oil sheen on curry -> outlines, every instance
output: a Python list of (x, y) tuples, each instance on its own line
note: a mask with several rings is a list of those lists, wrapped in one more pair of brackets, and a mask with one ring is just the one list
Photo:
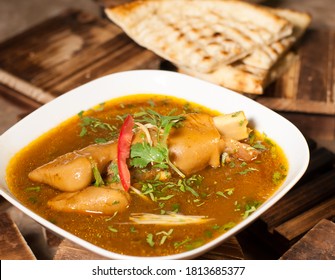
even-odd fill
[(149, 94), (142, 94), (111, 100), (76, 115), (40, 137), (18, 153), (11, 161), (7, 171), (7, 180), (12, 192), (23, 204), (51, 222), (81, 238), (103, 248), (117, 253), (138, 256), (161, 256), (179, 253), (199, 247), (226, 232), (253, 213), (282, 183), (288, 171), (287, 160), (279, 146), (256, 128), (250, 127), (243, 111), (219, 113), (181, 99)]

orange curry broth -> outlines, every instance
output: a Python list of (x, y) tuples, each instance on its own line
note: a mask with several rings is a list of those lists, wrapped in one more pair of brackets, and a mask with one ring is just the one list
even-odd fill
[[(20, 202), (44, 218), (79, 237), (105, 249), (122, 254), (141, 256), (158, 256), (174, 254), (193, 249), (204, 244), (217, 237), (240, 222), (254, 211), (257, 207), (271, 196), (279, 187), (288, 170), (288, 164), (285, 156), (280, 148), (263, 134), (254, 131), (255, 136), (265, 148), (255, 161), (248, 164), (235, 160), (215, 169), (209, 167), (196, 174), (204, 178), (200, 186), (195, 189), (199, 197), (194, 196), (191, 192), (173, 191), (174, 197), (166, 201), (157, 202), (147, 201), (131, 192), (132, 202), (126, 212), (112, 216), (107, 216), (95, 214), (84, 214), (57, 212), (50, 209), (47, 205), (47, 201), (61, 192), (46, 185), (34, 183), (27, 178), (29, 172), (61, 155), (94, 143), (96, 139), (117, 139), (119, 129), (123, 122), (117, 116), (139, 112), (140, 108), (150, 108), (164, 115), (175, 109), (173, 115), (192, 112), (205, 112), (214, 116), (218, 113), (198, 105), (175, 98), (144, 94), (128, 97), (115, 99), (99, 105), (85, 112), (84, 116), (93, 116), (103, 122), (115, 127), (116, 131), (112, 132), (108, 129), (102, 129), (96, 128), (94, 132), (88, 125), (86, 135), (80, 136), (83, 127), (79, 116), (73, 117), (38, 138), (13, 157), (7, 169), (7, 179), (10, 189)], [(170, 211), (177, 211), (185, 215), (203, 215), (213, 219), (208, 222), (200, 224), (182, 226), (170, 225), (141, 225), (129, 223), (129, 213), (148, 213), (163, 214)], [(181, 178), (174, 173), (169, 181), (178, 182)], [(165, 233), (169, 233), (167, 237), (162, 240)], [(152, 242), (148, 242), (149, 235)], [(132, 183), (136, 185), (133, 177)]]

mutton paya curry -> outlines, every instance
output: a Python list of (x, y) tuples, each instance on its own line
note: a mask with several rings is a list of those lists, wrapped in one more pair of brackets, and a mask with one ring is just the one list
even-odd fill
[(249, 216), (278, 189), (284, 180), (288, 171), (287, 160), (280, 147), (263, 132), (257, 131), (257, 127), (251, 127), (243, 111), (219, 113), (181, 99), (149, 94), (140, 94), (111, 100), (76, 115), (38, 138), (13, 157), (7, 170), (7, 181), (13, 194), (26, 206), (58, 226), (98, 246), (117, 253), (138, 256), (164, 256), (194, 249), (216, 238)]

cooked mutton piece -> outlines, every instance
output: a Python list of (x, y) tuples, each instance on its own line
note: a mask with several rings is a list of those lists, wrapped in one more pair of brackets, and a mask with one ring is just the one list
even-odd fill
[(48, 206), (55, 210), (60, 211), (67, 212), (90, 213), (100, 214), (107, 215), (112, 215), (116, 212), (120, 213), (124, 211), (129, 207), (130, 201), (130, 194), (123, 190), (122, 186), (102, 187), (90, 186), (80, 191), (74, 192), (66, 192), (62, 193), (48, 201)]
[(217, 116), (213, 117), (214, 124), (217, 129), (224, 138), (229, 139), (237, 140), (239, 141), (245, 139), (249, 136), (250, 130), (247, 126), (248, 125), (248, 121), (243, 111), (240, 111), (228, 114), (224, 114)]
[(90, 185), (94, 179), (93, 168), (93, 163), (101, 173), (105, 172), (109, 163), (116, 160), (117, 154), (117, 142), (110, 142), (105, 144), (97, 144), (91, 145), (83, 149), (74, 151), (58, 157), (54, 160), (39, 167), (30, 172), (28, 176), (33, 181), (47, 184), (61, 191), (72, 192), (80, 190)]
[(213, 119), (210, 115), (192, 113), (186, 115), (182, 125), (171, 130), (168, 140), (169, 153), (170, 159), (176, 167), (180, 169), (185, 174), (191, 174), (201, 170), (208, 166), (216, 167), (220, 166), (220, 156), (224, 149), (224, 141), (215, 126)]
[[(238, 112), (214, 117), (207, 114), (197, 113), (193, 113), (185, 114), (180, 126), (173, 127), (168, 137), (167, 142), (169, 153), (169, 160), (182, 172), (186, 175), (193, 174), (209, 166), (215, 168), (221, 166), (221, 156), (225, 151), (228, 155), (247, 162), (256, 158), (258, 154), (257, 150), (244, 143), (237, 141), (247, 138), (250, 131), (247, 126), (248, 122), (243, 112)], [(117, 142), (110, 142), (103, 144), (97, 144), (91, 145), (83, 149), (74, 151), (61, 156), (50, 162), (30, 172), (28, 176), (33, 181), (47, 184), (59, 190), (67, 192), (75, 192), (91, 185), (94, 178), (93, 169), (95, 165), (101, 174), (106, 173), (108, 165), (112, 162), (117, 162)], [(148, 141), (148, 139), (141, 137), (138, 131), (134, 136), (132, 144), (144, 141)], [(148, 128), (148, 134), (150, 134), (152, 128)], [(153, 139), (153, 146), (158, 139)]]
[(178, 168), (186, 175), (194, 173), (210, 166), (214, 168), (219, 167), (221, 163), (221, 156), (225, 151), (229, 155), (238, 159), (248, 162), (255, 159), (259, 152), (248, 144), (237, 141), (247, 138), (250, 131), (247, 127), (247, 121), (243, 112), (238, 112), (231, 114), (218, 116), (213, 118), (206, 114), (196, 114), (194, 113), (185, 115), (185, 119), (182, 125), (175, 128), (171, 131), (168, 140), (169, 153), (170, 159), (173, 163)]

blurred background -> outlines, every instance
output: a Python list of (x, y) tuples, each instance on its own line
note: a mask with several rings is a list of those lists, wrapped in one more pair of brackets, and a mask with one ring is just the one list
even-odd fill
[(1, 42), (17, 34), (22, 32), (32, 26), (33, 26), (70, 8), (79, 9), (90, 12), (92, 14), (97, 15), (101, 14), (100, 6), (98, 1), (90, 0), (77, 0), (73, 1), (67, 0), (54, 0), (50, 1), (46, 0), (0, 0), (0, 42)]
[[(46, 0), (0, 0), (0, 42), (25, 30), (28, 28), (41, 22), (48, 18), (52, 17), (69, 8), (74, 8), (81, 9), (95, 15), (101, 15), (101, 8), (102, 4), (112, 4), (125, 2), (130, 0), (77, 0), (73, 1), (69, 0), (54, 0), (50, 1)], [(324, 28), (328, 28), (333, 25), (334, 19), (329, 17), (322, 17), (322, 12), (326, 9), (332, 10), (335, 5), (335, 0), (325, 0), (321, 1), (317, 0), (308, 0), (306, 4), (306, 0), (297, 0), (293, 1), (289, 0), (248, 0), (246, 1), (259, 3), (262, 2), (267, 5), (275, 6), (279, 3), (284, 6), (290, 8), (303, 10), (313, 14), (313, 18), (312, 27)]]

